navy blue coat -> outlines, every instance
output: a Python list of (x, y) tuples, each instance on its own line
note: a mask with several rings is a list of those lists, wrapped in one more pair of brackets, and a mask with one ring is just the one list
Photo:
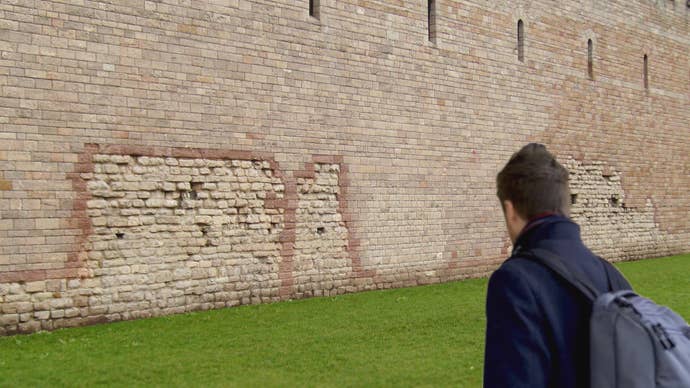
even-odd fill
[[(581, 241), (579, 225), (564, 217), (550, 215), (530, 222), (517, 239), (510, 259), (505, 262), (491, 276), (488, 287), (486, 306), (487, 321), (485, 354), (484, 387), (491, 388), (524, 387), (529, 388), (553, 387), (564, 388), (578, 388), (589, 387), (589, 321), (591, 314), (591, 303), (581, 294), (544, 266), (530, 259), (520, 257), (520, 252), (538, 247), (549, 250), (561, 256), (568, 266), (575, 266), (589, 278), (594, 287), (603, 292), (608, 291), (608, 282), (604, 262), (597, 258)], [(618, 279), (612, 279), (613, 284), (630, 286), (620, 274), (613, 270)]]

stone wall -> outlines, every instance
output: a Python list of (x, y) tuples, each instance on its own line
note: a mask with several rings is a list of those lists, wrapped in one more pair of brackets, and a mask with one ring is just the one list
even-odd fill
[(655, 208), (650, 198), (637, 205), (632, 205), (628, 202), (622, 184), (620, 173), (601, 162), (582, 163), (569, 158), (565, 164), (570, 172), (571, 204), (571, 218), (581, 226), (583, 240), (589, 247), (600, 255), (611, 260), (630, 260), (673, 254), (671, 247), (683, 241), (673, 241), (673, 236), (660, 229), (660, 225), (655, 219)]
[[(52, 329), (88, 323), (148, 317), (246, 304), (276, 301), (287, 295), (293, 297), (332, 295), (352, 291), (353, 267), (349, 252), (348, 231), (342, 215), (340, 176), (342, 167), (332, 158), (320, 158), (321, 163), (311, 163), (289, 185), (297, 189), (286, 194), (286, 184), (276, 162), (267, 160), (224, 158), (206, 158), (199, 150), (196, 158), (164, 156), (138, 155), (146, 149), (132, 147), (105, 149), (108, 153), (100, 153), (101, 147), (90, 144), (84, 171), (74, 178), (84, 183), (81, 199), (89, 227), (85, 232), (78, 278), (70, 280), (48, 279), (32, 270), (18, 271), (24, 279), (6, 284), (0, 291), (3, 298), (2, 329), (10, 333)], [(289, 276), (291, 286), (281, 291), (286, 283), (281, 274)], [(285, 271), (285, 258), (291, 262), (290, 270)], [(121, 154), (122, 150), (130, 150), (133, 154)], [(285, 243), (292, 255), (286, 254)]]
[(146, 301), (143, 309), (165, 314), (181, 306), (208, 304), (217, 307), (232, 301), (233, 304), (276, 300), (280, 284), (277, 275), (280, 258), (280, 235), (284, 222), (282, 209), (266, 207), (266, 198), (283, 198), (284, 186), (280, 178), (275, 177), (267, 161), (188, 159), (96, 154), (94, 158), (94, 174), (84, 174), (92, 200), (87, 201), (88, 213), (94, 229), (86, 248), (90, 260), (100, 265), (93, 269), (94, 276), (101, 278), (103, 286), (116, 295), (105, 304), (129, 303), (133, 300)]
[[(426, 4), (417, 0), (321, 0), (315, 17), (309, 15), (308, 1), (231, 0), (183, 2), (175, 0), (77, 1), (4, 0), (0, 4), (0, 335), (276, 300), (432, 283), (486, 275), (506, 257), (511, 247), (495, 195), (495, 175), (512, 153), (531, 140), (544, 143), (571, 169), (574, 198), (573, 218), (581, 224), (586, 242), (610, 261), (690, 252), (690, 138), (687, 131), (690, 120), (690, 10), (683, 1), (622, 0), (557, 3), (550, 1), (437, 1), (430, 30)], [(517, 42), (517, 22), (522, 21), (524, 42)]]
[(340, 166), (336, 164), (313, 164), (313, 175), (297, 179), (298, 205), (296, 212), (296, 233), (294, 266), (293, 271), (297, 288), (296, 297), (329, 295), (343, 292), (350, 283), (352, 268), (348, 252), (348, 232), (340, 212), (339, 197), (339, 174)]

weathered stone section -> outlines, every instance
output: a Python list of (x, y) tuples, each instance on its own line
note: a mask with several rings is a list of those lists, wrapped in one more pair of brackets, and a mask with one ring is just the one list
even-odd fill
[(569, 158), (564, 162), (570, 173), (571, 205), (571, 217), (581, 226), (583, 240), (596, 253), (610, 260), (623, 260), (638, 259), (662, 255), (668, 252), (667, 240), (668, 236), (660, 230), (655, 218), (655, 209), (650, 199), (646, 200), (643, 206), (631, 206), (626, 200), (626, 195), (622, 187), (620, 172), (600, 161), (582, 162)]
[[(0, 284), (0, 305), (2, 314), (0, 316), (0, 335), (24, 333), (97, 323), (107, 321), (106, 315), (111, 307), (101, 303), (90, 306), (90, 302), (103, 299), (104, 292), (100, 279), (49, 279), (29, 282), (16, 282)], [(135, 310), (129, 317), (151, 316), (151, 314), (140, 315)], [(133, 301), (132, 306), (139, 304)]]
[(296, 287), (296, 297), (309, 296), (332, 295), (344, 293), (349, 285), (353, 269), (348, 254), (348, 232), (339, 209), (340, 205), (339, 201), (340, 189), (339, 181), (340, 165), (315, 163), (313, 167), (313, 177), (301, 177), (297, 179), (298, 208), (296, 210), (296, 231), (294, 265), (294, 275)]
[(267, 161), (194, 159), (95, 154), (93, 158), (94, 172), (82, 174), (92, 198), (87, 203), (87, 213), (94, 227), (86, 245), (89, 279), (55, 280), (5, 284), (0, 287), (0, 300), (3, 314), (0, 318), (0, 333), (34, 331), (78, 324), (84, 320), (98, 319), (111, 321), (278, 300), (280, 251), (279, 237), (283, 227), (283, 209), (267, 206), (267, 200), (280, 200), (284, 195), (284, 186)]
[(284, 187), (280, 179), (275, 177), (268, 161), (186, 159), (108, 155), (94, 155), (94, 174), (88, 177), (88, 187), (94, 199), (87, 203), (94, 227), (89, 258), (100, 263), (102, 268), (94, 275), (103, 277), (104, 287), (113, 289), (115, 295), (121, 296), (121, 287), (125, 286), (125, 297), (112, 300), (109, 304), (128, 303), (131, 297), (150, 301), (152, 310), (178, 308), (207, 308), (244, 303), (267, 301), (276, 297), (278, 289), (279, 239), (283, 221), (282, 209), (266, 208), (266, 198), (282, 198)]

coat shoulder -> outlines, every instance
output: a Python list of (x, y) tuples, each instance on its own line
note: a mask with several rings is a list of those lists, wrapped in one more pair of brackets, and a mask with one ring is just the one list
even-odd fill
[(501, 272), (501, 273), (520, 277), (526, 279), (536, 277), (551, 276), (550, 270), (534, 260), (519, 256), (513, 256), (507, 260), (498, 268), (496, 272)]

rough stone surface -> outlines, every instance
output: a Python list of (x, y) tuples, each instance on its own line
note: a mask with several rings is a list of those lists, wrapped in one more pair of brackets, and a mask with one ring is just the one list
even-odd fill
[[(0, 335), (294, 298), (441, 282), (488, 274), (508, 255), (510, 244), (495, 195), (495, 175), (511, 154), (528, 141), (545, 143), (570, 168), (574, 198), (573, 218), (581, 224), (586, 242), (610, 261), (690, 252), (690, 138), (687, 131), (690, 120), (690, 10), (683, 1), (658, 0), (553, 2), (549, 1), (438, 1), (431, 42), (426, 4), (416, 0), (386, 1), (320, 0), (317, 19), (309, 16), (307, 1), (266, 1), (180, 2), (176, 0), (114, 2), (0, 1)], [(518, 60), (517, 20), (524, 22), (523, 60)], [(591, 75), (587, 52), (588, 39), (593, 45)], [(649, 60), (646, 83), (643, 64), (645, 54)]]
[[(94, 229), (86, 249), (91, 257), (99, 258), (92, 274), (114, 295), (111, 303), (136, 301), (137, 310), (144, 308), (154, 315), (169, 307), (201, 308), (204, 302), (248, 303), (252, 297), (264, 301), (276, 300), (280, 283), (277, 276), (280, 259), (279, 237), (283, 227), (283, 209), (267, 208), (265, 201), (267, 197), (279, 199), (284, 196), (282, 181), (273, 174), (269, 166), (260, 161), (190, 159), (135, 157), (124, 155), (94, 155), (94, 173), (87, 183), (93, 198), (87, 202), (91, 220), (103, 220)], [(105, 172), (110, 163), (117, 163), (117, 171)], [(180, 291), (170, 294), (170, 290)]]
[(299, 178), (297, 182), (298, 204), (296, 215), (297, 228), (296, 232), (294, 277), (298, 288), (297, 296), (330, 295), (344, 292), (351, 276), (352, 268), (347, 251), (348, 239), (348, 232), (339, 210), (339, 183), (339, 164), (315, 164), (314, 169), (315, 173), (313, 178)]
[(581, 226), (583, 239), (589, 247), (602, 256), (613, 260), (640, 259), (657, 256), (668, 255), (674, 253), (672, 247), (682, 243), (682, 241), (673, 241), (675, 237), (660, 229), (655, 219), (655, 210), (652, 201), (648, 199), (634, 206), (628, 202), (622, 186), (620, 173), (600, 162), (583, 163), (570, 159), (565, 164), (570, 172), (571, 202), (571, 217)]

